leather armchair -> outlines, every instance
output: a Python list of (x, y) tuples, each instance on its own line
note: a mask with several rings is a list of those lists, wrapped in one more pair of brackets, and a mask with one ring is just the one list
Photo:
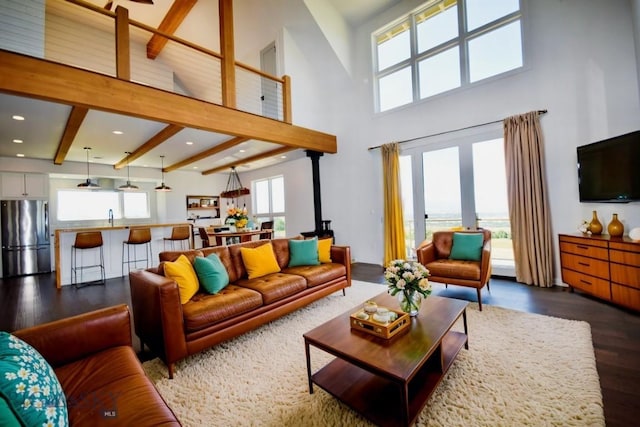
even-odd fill
[(139, 426), (180, 426), (180, 422), (145, 374), (132, 346), (130, 313), (127, 305), (118, 305), (12, 332), (35, 348), (53, 368), (66, 396), (70, 425), (91, 427), (132, 425)]
[[(486, 284), (488, 289), (491, 272), (490, 258), (491, 254), (491, 231), (486, 230), (462, 231), (442, 231), (434, 232), (432, 241), (423, 241), (416, 250), (418, 262), (424, 265), (430, 272), (429, 280), (447, 285), (456, 285), (476, 288), (480, 312), (482, 308), (481, 291)], [(483, 233), (483, 241), (482, 253), (480, 261), (456, 260), (449, 258), (453, 242), (453, 233)]]

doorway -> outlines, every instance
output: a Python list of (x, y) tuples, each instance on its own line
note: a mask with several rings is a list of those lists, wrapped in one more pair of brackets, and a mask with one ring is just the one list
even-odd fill
[[(280, 91), (278, 87), (278, 83), (268, 78), (261, 77), (261, 94), (262, 116), (279, 120), (283, 119), (280, 114), (281, 108)], [(260, 54), (261, 62), (261, 71), (272, 76), (277, 76), (277, 66), (276, 45), (274, 41), (262, 50)]]

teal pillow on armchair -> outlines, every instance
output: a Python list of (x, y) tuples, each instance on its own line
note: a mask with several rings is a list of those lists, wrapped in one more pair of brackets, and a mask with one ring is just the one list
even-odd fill
[(453, 233), (453, 241), (451, 250), (450, 259), (461, 260), (480, 261), (482, 256), (482, 250), (484, 239), (483, 233)]

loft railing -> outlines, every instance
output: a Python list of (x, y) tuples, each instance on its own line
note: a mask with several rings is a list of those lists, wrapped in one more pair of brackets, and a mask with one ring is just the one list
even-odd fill
[[(44, 54), (45, 59), (108, 75), (223, 106), (282, 121), (292, 124), (291, 107), (290, 80), (288, 76), (278, 78), (247, 65), (233, 60), (232, 72), (223, 73), (225, 57), (221, 54), (129, 18), (127, 9), (119, 7), (113, 12), (80, 0), (48, 1), (45, 21)], [(153, 36), (164, 38), (167, 42), (155, 59), (147, 58), (147, 44)]]

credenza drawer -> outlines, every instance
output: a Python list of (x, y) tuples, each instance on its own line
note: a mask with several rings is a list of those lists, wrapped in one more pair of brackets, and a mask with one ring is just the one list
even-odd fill
[(588, 245), (572, 243), (569, 243), (561, 241), (560, 244), (560, 248), (561, 252), (565, 252), (587, 257), (600, 259), (605, 261), (608, 260), (608, 249), (600, 247)]
[(585, 273), (592, 276), (596, 276), (609, 281), (609, 264), (607, 261), (595, 259), (564, 252), (561, 252), (561, 264), (563, 268), (567, 268), (581, 273)]
[(636, 267), (628, 265), (619, 264), (615, 263), (610, 263), (611, 273), (611, 281), (620, 284), (624, 284), (631, 287), (640, 289), (640, 267)]
[(640, 310), (640, 290), (619, 285), (612, 283), (611, 285), (612, 297), (612, 301), (623, 306), (636, 310)]
[(625, 251), (611, 250), (609, 253), (610, 261), (615, 263), (626, 264), (632, 266), (640, 267), (640, 252), (629, 252)]
[(588, 237), (580, 237), (564, 235), (559, 235), (559, 241), (562, 242), (573, 243), (579, 245), (585, 245), (599, 247), (607, 249), (608, 245), (607, 241), (595, 239)]
[(609, 281), (564, 268), (562, 268), (562, 277), (563, 281), (571, 286), (589, 293), (602, 299), (611, 300), (611, 294)]

